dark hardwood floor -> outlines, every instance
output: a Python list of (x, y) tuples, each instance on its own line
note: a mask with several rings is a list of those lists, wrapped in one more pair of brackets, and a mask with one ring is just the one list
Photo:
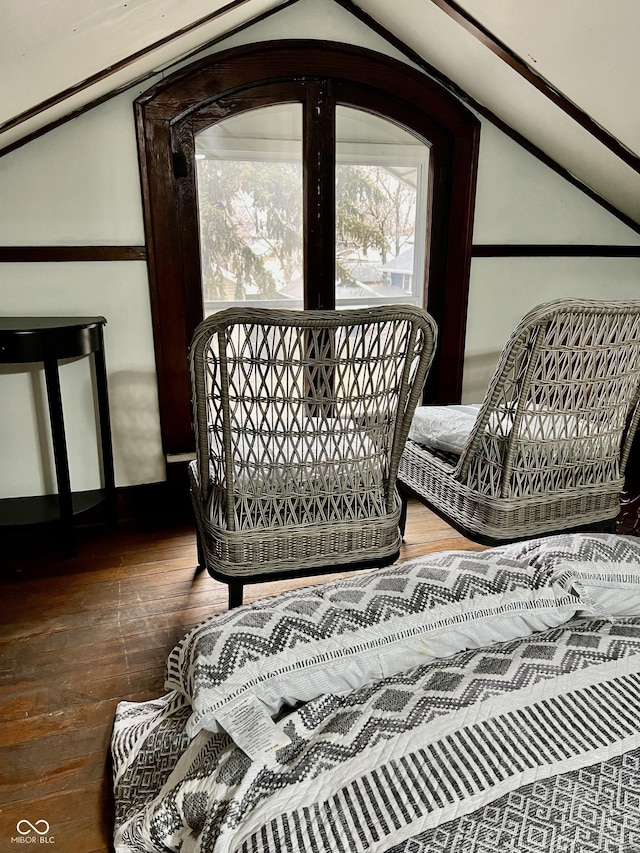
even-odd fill
[[(47, 821), (56, 853), (106, 853), (111, 850), (113, 812), (109, 755), (111, 730), (116, 705), (120, 700), (143, 701), (163, 694), (163, 667), (168, 652), (187, 630), (207, 616), (227, 609), (227, 588), (204, 573), (196, 573), (196, 548), (192, 521), (175, 517), (172, 522), (122, 522), (115, 532), (97, 526), (78, 529), (78, 557), (62, 560), (49, 530), (0, 544), (2, 549), (0, 662), (0, 852), (26, 848), (15, 841), (19, 821)], [(447, 549), (482, 549), (460, 536), (418, 503), (409, 504), (407, 529), (401, 559)], [(336, 575), (246, 587), (246, 603), (286, 588), (335, 579)]]

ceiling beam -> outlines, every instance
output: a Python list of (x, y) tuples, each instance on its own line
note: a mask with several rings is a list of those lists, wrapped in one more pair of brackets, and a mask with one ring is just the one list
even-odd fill
[(595, 138), (635, 171), (640, 174), (640, 158), (532, 68), (519, 56), (453, 0), (430, 0), (440, 9), (532, 85)]
[(440, 83), (502, 132), (565, 180), (570, 183), (636, 233), (640, 234), (640, 223), (623, 212), (558, 163), (541, 149), (500, 118), (494, 113), (463, 90), (453, 81), (432, 65), (374, 18), (351, 0), (334, 0), (341, 6), (387, 41), (424, 72)]
[[(225, 6), (211, 13), (105, 68), (0, 124), (0, 134), (10, 130), (45, 113), (51, 109), (78, 95), (148, 56), (178, 39), (206, 25), (251, 1), (252, 0), (231, 0)], [(0, 147), (0, 156), (10, 152), (115, 96), (127, 89), (157, 75), (158, 68), (139, 75), (105, 95), (90, 100), (81, 107), (71, 110), (66, 115), (46, 123), (41, 127), (4, 147)], [(185, 56), (181, 57), (180, 61), (194, 56), (206, 49), (286, 7), (295, 4), (299, 0), (283, 0), (276, 7), (253, 18), (245, 23), (202, 45)]]

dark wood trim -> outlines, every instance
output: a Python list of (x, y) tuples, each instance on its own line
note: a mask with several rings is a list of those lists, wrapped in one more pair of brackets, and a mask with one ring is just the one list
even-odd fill
[(67, 113), (59, 118), (48, 122), (41, 127), (0, 148), (0, 158), (21, 148), (89, 111), (105, 103), (148, 79), (149, 75), (144, 75), (139, 78), (135, 79), (80, 107)]
[[(15, 127), (78, 94), (126, 67), (144, 56), (192, 30), (197, 28), (226, 13), (236, 7), (245, 4), (249, 0), (235, 0), (225, 7), (140, 51), (101, 71), (14, 117), (0, 126), (0, 134)], [(12, 152), (58, 127), (130, 89), (158, 75), (158, 68), (138, 76), (108, 93), (95, 99), (55, 120), (48, 122), (39, 128), (0, 149), (0, 157)], [(277, 6), (211, 40), (172, 62), (162, 69), (164, 73), (170, 72), (177, 64), (196, 56), (249, 27), (298, 2), (298, 0), (285, 0)]]
[(503, 42), (453, 0), (430, 0), (438, 7), (502, 60), (571, 118), (636, 172), (640, 173), (640, 158), (607, 131), (579, 107), (532, 68)]
[(339, 5), (394, 47), (408, 59), (417, 66), (433, 80), (444, 88), (451, 94), (467, 105), (478, 111), (479, 104), (452, 80), (440, 71), (370, 15), (358, 6), (351, 0), (333, 0)]
[[(405, 56), (464, 103), (468, 105), (526, 150), (634, 231), (640, 234), (640, 224), (622, 212), (571, 174), (488, 109), (475, 100), (423, 58), (357, 6), (350, 0), (334, 0), (338, 4), (395, 47)], [(156, 75), (156, 70), (139, 76), (124, 85), (53, 121), (0, 149), (0, 157), (10, 153), (64, 124)], [(180, 59), (181, 62), (215, 46), (222, 41), (289, 6), (295, 4), (299, 0), (286, 0), (278, 6), (198, 48)], [(89, 87), (94, 81), (90, 79), (68, 91), (67, 98)], [(23, 122), (47, 108), (40, 104), (40, 108), (34, 108), (33, 116), (24, 115)], [(97, 76), (100, 80), (114, 72), (109, 69)], [(171, 63), (164, 70), (166, 74), (178, 63)]]
[(565, 180), (571, 184), (636, 233), (640, 233), (640, 224), (617, 208), (581, 181), (505, 122), (489, 109), (473, 98), (455, 83), (368, 14), (350, 0), (334, 0), (337, 3), (394, 47), (410, 61), (484, 118), (486, 119), (525, 150)]
[(119, 261), (145, 261), (147, 257), (146, 246), (139, 246), (0, 246), (0, 263), (68, 262)]
[(45, 111), (118, 72), (147, 55), (167, 45), (185, 35), (249, 2), (249, 0), (232, 0), (223, 7), (172, 33), (133, 53), (121, 60), (78, 83), (73, 85), (27, 110), (0, 124), (0, 133), (13, 128)]
[(472, 257), (477, 258), (502, 257), (596, 257), (619, 258), (640, 258), (640, 246), (614, 245), (586, 245), (534, 244), (475, 244), (472, 248)]
[[(188, 212), (195, 196), (175, 185), (191, 179), (188, 157), (185, 176), (174, 176), (171, 155), (188, 138), (187, 126), (200, 125), (200, 113), (215, 121), (246, 108), (263, 86), (328, 86), (326, 100), (379, 113), (406, 127), (432, 145), (434, 179), (427, 308), (438, 323), (446, 347), (430, 372), (430, 399), (453, 404), (460, 399), (480, 122), (458, 99), (411, 65), (361, 47), (317, 40), (283, 40), (242, 46), (205, 57), (178, 71), (139, 97), (135, 102), (157, 365), (161, 424), (164, 452), (175, 453), (192, 448), (190, 391), (186, 355), (197, 319), (192, 311), (195, 297), (186, 292), (196, 278), (197, 253), (185, 228), (193, 230), (198, 214)], [(309, 190), (307, 204), (315, 208), (319, 246), (326, 245), (322, 234), (333, 234), (333, 203), (328, 202), (335, 180), (323, 173), (319, 202)], [(325, 284), (334, 280), (333, 253), (322, 253)], [(326, 118), (318, 134), (322, 156), (331, 167), (331, 156), (321, 147), (331, 127)], [(203, 301), (198, 288), (200, 318)]]
[(304, 187), (304, 218), (305, 226), (303, 234), (304, 248), (304, 304), (306, 309), (335, 309), (335, 177), (336, 173), (335, 154), (335, 99), (332, 93), (331, 81), (319, 80), (309, 85), (304, 105), (304, 118), (305, 130), (303, 135), (304, 167), (303, 173)]

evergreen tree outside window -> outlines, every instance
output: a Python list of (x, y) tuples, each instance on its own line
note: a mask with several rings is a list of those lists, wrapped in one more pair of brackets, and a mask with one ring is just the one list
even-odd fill
[[(304, 305), (303, 214), (302, 107), (298, 103), (266, 107), (227, 118), (194, 135), (197, 182), (203, 306), (205, 316), (225, 306), (249, 303), (269, 307), (300, 308)], [(341, 307), (381, 304), (385, 302), (423, 304), (425, 299), (425, 222), (420, 213), (427, 210), (429, 146), (388, 120), (350, 108), (336, 107), (335, 274), (335, 305)], [(399, 278), (386, 267), (406, 263), (408, 257), (412, 266)]]

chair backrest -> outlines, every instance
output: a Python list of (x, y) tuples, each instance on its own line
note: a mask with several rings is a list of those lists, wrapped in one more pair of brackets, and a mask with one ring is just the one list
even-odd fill
[(616, 302), (566, 299), (547, 303), (529, 312), (515, 329), (504, 348), (481, 409), (458, 466), (458, 475), (471, 487), (487, 495), (504, 498), (611, 487), (621, 488), (626, 462), (640, 412), (638, 401), (640, 378), (640, 302)]
[(196, 329), (190, 350), (194, 421), (201, 498), (229, 529), (299, 525), (319, 520), (366, 517), (388, 513), (394, 504), (397, 469), (409, 428), (434, 352), (436, 325), (426, 311), (409, 306), (392, 306), (344, 311), (298, 311), (232, 307), (208, 317)]

